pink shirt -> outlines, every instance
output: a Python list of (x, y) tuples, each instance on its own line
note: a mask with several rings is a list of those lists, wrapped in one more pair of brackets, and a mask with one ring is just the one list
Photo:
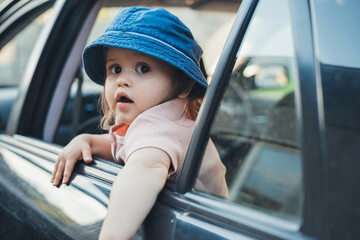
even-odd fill
[[(183, 162), (193, 130), (194, 122), (186, 117), (185, 110), (185, 101), (181, 99), (175, 99), (170, 101), (160, 104), (149, 109), (140, 114), (132, 123), (126, 132), (125, 136), (118, 136), (116, 130), (124, 124), (118, 124), (111, 128), (108, 138), (112, 144), (112, 154), (116, 162), (118, 162), (126, 164), (132, 153), (142, 148), (157, 148), (165, 152), (169, 157), (171, 161), (171, 166), (169, 172), (169, 179), (175, 181), (178, 179), (180, 170)], [(228, 193), (227, 186), (225, 180), (225, 174), (226, 170), (220, 159), (215, 147), (211, 140), (209, 140), (204, 159), (196, 182), (195, 189), (226, 197)]]

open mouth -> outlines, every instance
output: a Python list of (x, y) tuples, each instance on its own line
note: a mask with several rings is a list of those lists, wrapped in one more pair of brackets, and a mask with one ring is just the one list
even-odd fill
[(119, 102), (126, 103), (130, 103), (134, 102), (130, 99), (124, 96), (120, 97), (121, 98), (117, 101)]

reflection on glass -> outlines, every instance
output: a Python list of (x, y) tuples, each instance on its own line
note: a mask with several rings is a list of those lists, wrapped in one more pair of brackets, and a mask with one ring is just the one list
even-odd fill
[(227, 170), (226, 179), (229, 190), (229, 196), (228, 200), (261, 212), (296, 222), (301, 221), (301, 201), (302, 197), (301, 186), (302, 177), (301, 162), (297, 132), (294, 90), (296, 78), (295, 70), (294, 51), (289, 12), (289, 7), (286, 1), (276, 0), (260, 2), (246, 33), (244, 41), (239, 50), (238, 57), (231, 74), (229, 84), (225, 92), (210, 132), (211, 137)]
[(258, 143), (253, 148), (244, 161), (243, 165), (232, 181), (230, 192), (229, 200), (255, 208), (266, 212), (270, 209), (276, 211), (276, 215), (284, 216), (289, 218), (295, 216), (300, 216), (301, 173), (299, 171), (301, 168), (300, 156), (298, 151), (269, 144), (263, 143)]

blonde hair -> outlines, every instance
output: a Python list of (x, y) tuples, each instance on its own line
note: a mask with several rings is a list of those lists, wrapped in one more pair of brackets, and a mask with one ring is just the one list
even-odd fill
[[(203, 98), (204, 94), (204, 90), (192, 79), (180, 70), (176, 69), (176, 73), (173, 81), (172, 98), (173, 99), (185, 92), (190, 92), (186, 98), (186, 104), (185, 113), (187, 118), (191, 120), (195, 120), (198, 114)], [(100, 105), (103, 115), (100, 122), (100, 127), (105, 130), (109, 130), (109, 128), (115, 124), (115, 116), (111, 111), (107, 103), (105, 93), (105, 86), (100, 99)]]

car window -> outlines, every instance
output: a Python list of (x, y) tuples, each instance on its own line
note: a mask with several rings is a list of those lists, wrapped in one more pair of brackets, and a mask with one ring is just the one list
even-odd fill
[[(92, 82), (88, 77), (83, 69), (79, 66), (80, 71), (74, 79), (69, 96), (56, 132), (54, 142), (63, 145), (67, 144), (73, 137), (81, 133), (104, 133), (99, 127), (100, 118), (99, 107), (99, 97), (102, 91), (102, 87)], [(187, 6), (183, 7), (161, 6), (151, 6), (154, 7), (163, 7), (177, 16), (188, 26), (193, 33), (196, 40), (204, 50), (203, 59), (204, 67), (209, 80), (210, 80), (221, 52), (221, 51), (236, 15), (236, 9), (223, 11), (209, 10), (195, 10)], [(123, 6), (121, 6), (115, 1), (108, 1), (106, 5), (100, 10), (88, 38), (87, 45), (101, 35), (105, 30), (107, 26)]]
[(9, 86), (17, 86), (22, 78), (25, 69), (30, 57), (30, 55), (36, 43), (41, 31), (48, 20), (51, 14), (51, 8), (36, 18), (21, 31), (10, 41), (2, 48), (0, 50), (0, 69), (1, 73), (0, 78), (0, 87)]
[[(237, 59), (231, 74), (229, 83), (223, 97), (210, 131), (210, 136), (215, 145), (221, 159), (227, 170), (226, 179), (229, 193), (227, 199), (231, 202), (283, 218), (300, 221), (302, 190), (301, 184), (302, 178), (301, 161), (297, 131), (296, 108), (294, 93), (296, 82), (294, 50), (290, 21), (289, 8), (286, 1), (278, 0), (260, 1), (250, 23), (243, 42), (239, 50)], [(205, 165), (200, 167), (200, 174)]]
[(30, 58), (31, 53), (40, 34), (40, 32), (49, 18), (52, 10), (49, 9), (31, 22), (0, 49), (0, 125), (0, 132), (5, 129), (8, 121), (13, 104), (17, 96), (18, 90), (17, 88), (22, 78)]

